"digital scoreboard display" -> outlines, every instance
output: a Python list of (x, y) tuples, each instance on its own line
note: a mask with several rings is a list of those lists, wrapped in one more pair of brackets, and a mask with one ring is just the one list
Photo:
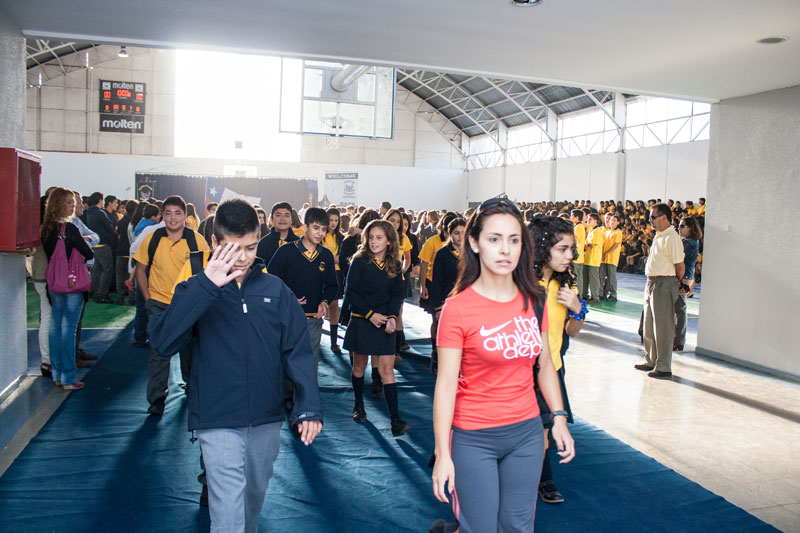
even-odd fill
[(99, 104), (100, 132), (111, 132), (144, 133), (146, 84), (133, 82), (100, 80), (100, 99)]

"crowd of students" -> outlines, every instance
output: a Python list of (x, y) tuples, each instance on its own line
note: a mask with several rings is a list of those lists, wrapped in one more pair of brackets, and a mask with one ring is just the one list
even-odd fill
[[(394, 437), (413, 429), (401, 416), (394, 368), (409, 348), (403, 332), (403, 305), (418, 281), (421, 307), (431, 314), (431, 373), (435, 376), (433, 485), (436, 498), (451, 502), (462, 531), (531, 530), (536, 493), (548, 504), (565, 501), (555, 484), (549, 450), (556, 450), (563, 464), (574, 457), (574, 444), (565, 423), (572, 421), (565, 381), (564, 353), (584, 322), (587, 302), (616, 301), (616, 269), (637, 270), (653, 232), (647, 214), (656, 202), (601, 202), (596, 210), (588, 201), (516, 203), (500, 196), (461, 213), (434, 210), (415, 212), (383, 202), (376, 210), (363, 206), (303, 206), (298, 213), (288, 202), (277, 202), (268, 210), (239, 199), (205, 206), (208, 216), (200, 222), (194, 207), (179, 196), (124, 202), (97, 192), (88, 197), (55, 187), (43, 199), (43, 262), (33, 276), (42, 301), (42, 329), (48, 329), (50, 361), (46, 361), (47, 343), (42, 344), (42, 372), (66, 389), (82, 388), (75, 373), (79, 326), (85, 300), (110, 304), (109, 289), (115, 281), (118, 304), (136, 304), (133, 346), (149, 348), (147, 397), (149, 414), (159, 416), (165, 411), (171, 355), (180, 353), (182, 378), (189, 401), (189, 427), (201, 440), (204, 486), (202, 499), (210, 505), (212, 528), (252, 529), (262, 504), (279, 446), (278, 428), (287, 415), (293, 431), (308, 446), (322, 429), (322, 407), (316, 378), (324, 320), (328, 319), (331, 350), (340, 355), (339, 329), (345, 330), (342, 346), (350, 356), (354, 422), (365, 422), (364, 390), (367, 365), (371, 367), (372, 397), (384, 397)], [(93, 263), (90, 288), (65, 295), (57, 294), (41, 275), (62, 239), (69, 257), (74, 249)], [(668, 201), (676, 224), (700, 263), (705, 200), (697, 205)], [(52, 302), (52, 324), (45, 325), (45, 301)]]

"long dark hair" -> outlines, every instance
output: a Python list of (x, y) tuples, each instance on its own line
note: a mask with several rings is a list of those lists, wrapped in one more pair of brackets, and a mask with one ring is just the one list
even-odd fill
[(689, 238), (695, 240), (702, 240), (703, 234), (701, 227), (696, 218), (692, 217), (685, 217), (680, 221), (684, 224), (689, 228)]
[[(473, 284), (479, 277), (481, 273), (481, 267), (479, 255), (468, 243), (468, 237), (478, 240), (486, 219), (490, 216), (504, 214), (511, 215), (519, 222), (521, 238), (521, 251), (518, 263), (512, 274), (513, 280), (518, 288), (522, 293), (524, 304), (523, 309), (527, 312), (529, 301), (539, 301), (544, 291), (533, 276), (533, 250), (532, 239), (524, 224), (520, 211), (515, 205), (508, 200), (500, 199), (493, 199), (483, 203), (470, 218), (465, 229), (465, 242), (459, 265), (459, 275), (454, 289), (451, 294), (458, 294)], [(490, 204), (486, 208), (484, 204)]]
[[(344, 237), (342, 231), (342, 216), (339, 210), (335, 208), (329, 208), (326, 212), (329, 217), (332, 215), (336, 215), (338, 220), (337, 225), (333, 233), (337, 246), (341, 245), (341, 243)], [(326, 229), (326, 234), (331, 233), (327, 227)]]
[(53, 231), (58, 227), (60, 222), (66, 218), (71, 217), (74, 212), (70, 213), (68, 211), (67, 203), (70, 198), (74, 198), (74, 192), (65, 188), (59, 187), (52, 190), (48, 196), (46, 201), (44, 215), (41, 230), (41, 236), (44, 241), (49, 235)]
[[(534, 258), (533, 267), (535, 275), (539, 280), (543, 279), (544, 268), (548, 265), (551, 259), (551, 249), (566, 235), (574, 235), (574, 226), (571, 222), (555, 217), (540, 217), (532, 222), (531, 226), (534, 248)], [(551, 278), (556, 280), (563, 288), (574, 284), (574, 276), (573, 267), (571, 263), (567, 270), (560, 272), (553, 271)], [(577, 246), (573, 241), (573, 258), (577, 257)]]
[(399, 247), (398, 235), (391, 223), (385, 220), (372, 220), (366, 227), (361, 235), (361, 242), (357, 251), (351, 260), (351, 262), (362, 256), (370, 261), (375, 257), (369, 246), (369, 233), (376, 227), (381, 229), (387, 237), (388, 245), (384, 254), (384, 260), (386, 264), (385, 270), (389, 278), (397, 276), (400, 270), (397, 259)]

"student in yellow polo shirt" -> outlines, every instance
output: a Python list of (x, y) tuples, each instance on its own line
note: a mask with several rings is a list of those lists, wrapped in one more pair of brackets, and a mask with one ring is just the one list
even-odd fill
[(586, 237), (586, 231), (583, 223), (584, 214), (582, 210), (572, 209), (570, 219), (574, 226), (574, 233), (577, 252), (577, 256), (573, 262), (575, 277), (575, 283), (580, 295), (586, 294), (585, 284), (586, 280), (584, 274), (584, 264)]
[(603, 282), (601, 290), (601, 299), (611, 302), (617, 302), (617, 279), (616, 274), (622, 247), (622, 232), (618, 227), (621, 220), (615, 215), (609, 218), (609, 225), (605, 231), (604, 238), (603, 254), (601, 258), (600, 277)]
[[(149, 234), (138, 248), (134, 256), (136, 263), (136, 280), (145, 301), (145, 309), (149, 318), (164, 312), (171, 303), (175, 282), (188, 258), (191, 251), (201, 250), (208, 251), (209, 247), (202, 235), (185, 226), (186, 214), (186, 204), (180, 196), (175, 195), (164, 199), (162, 215), (165, 227)], [(163, 414), (168, 387), (170, 360), (151, 348), (147, 368), (148, 374), (147, 399), (149, 404), (148, 413), (159, 416)], [(191, 345), (180, 349), (181, 369), (184, 382), (188, 384), (191, 368)], [(155, 251), (151, 253), (151, 242), (156, 239)]]
[(600, 269), (604, 240), (604, 229), (600, 224), (600, 216), (596, 213), (589, 214), (587, 223), (589, 230), (586, 245), (585, 266), (588, 276), (591, 298), (587, 301), (590, 303), (596, 303), (600, 301)]

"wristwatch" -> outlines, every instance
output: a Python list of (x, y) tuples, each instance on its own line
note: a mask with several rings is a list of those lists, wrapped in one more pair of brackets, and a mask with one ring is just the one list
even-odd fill
[(565, 420), (569, 416), (567, 411), (563, 410), (557, 410), (551, 412), (551, 416), (554, 420), (556, 416), (561, 416), (565, 417)]

